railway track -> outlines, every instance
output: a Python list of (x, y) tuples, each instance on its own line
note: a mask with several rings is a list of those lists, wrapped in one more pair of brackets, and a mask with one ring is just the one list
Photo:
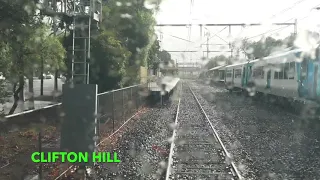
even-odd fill
[(173, 139), (170, 150), (169, 159), (166, 176), (166, 180), (177, 179), (230, 179), (238, 180), (242, 179), (218, 135), (198, 100), (190, 87), (185, 83), (181, 83), (181, 90), (182, 92), (178, 107), (175, 121), (176, 127), (173, 133)]

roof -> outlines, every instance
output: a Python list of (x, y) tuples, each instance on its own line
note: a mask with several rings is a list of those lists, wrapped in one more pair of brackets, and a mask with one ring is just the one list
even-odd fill
[(217, 66), (208, 70), (209, 71), (220, 69), (221, 68), (226, 66), (224, 65), (220, 66)]
[(279, 58), (288, 57), (292, 56), (293, 53), (295, 56), (299, 56), (299, 55), (303, 50), (299, 48), (293, 49), (295, 48), (288, 48), (284, 50), (286, 51), (284, 52), (276, 52), (269, 56), (259, 59), (251, 60), (247, 60), (249, 61), (239, 63), (226, 66), (227, 67), (232, 67), (246, 64), (247, 63), (252, 63), (262, 61), (275, 62), (275, 63), (279, 61)]

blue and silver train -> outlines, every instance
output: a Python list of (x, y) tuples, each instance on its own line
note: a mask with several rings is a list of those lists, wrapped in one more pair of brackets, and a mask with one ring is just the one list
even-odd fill
[(320, 101), (320, 74), (319, 69), (320, 65), (319, 48), (317, 48), (314, 56), (312, 56), (301, 49), (289, 49), (284, 52), (275, 54), (261, 59), (253, 60), (212, 69), (212, 71), (224, 71), (224, 76), (219, 75), (217, 79), (221, 80), (223, 79), (227, 89), (231, 91), (235, 89), (241, 89), (247, 92), (253, 91), (292, 99), (305, 99), (317, 101)]

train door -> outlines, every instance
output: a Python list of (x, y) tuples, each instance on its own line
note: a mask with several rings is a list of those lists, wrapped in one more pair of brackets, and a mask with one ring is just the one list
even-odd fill
[(306, 97), (308, 94), (308, 85), (307, 80), (308, 66), (308, 62), (307, 58), (304, 58), (302, 62), (301, 62), (299, 66), (297, 66), (298, 70), (298, 83), (299, 81), (298, 88), (298, 92), (300, 97)]
[(226, 83), (227, 70), (226, 68), (224, 71), (224, 82)]
[(235, 76), (234, 72), (234, 68), (232, 71), (232, 84), (234, 84), (234, 74)]
[(244, 87), (246, 83), (245, 81), (246, 79), (246, 68), (244, 64), (242, 73), (242, 77), (241, 80), (242, 78), (241, 83), (242, 87)]
[(266, 87), (268, 90), (271, 86), (271, 70), (268, 70), (267, 73), (267, 80)]
[(314, 79), (313, 84), (313, 89), (312, 98), (316, 98), (317, 96), (317, 92), (318, 82), (317, 84), (318, 80), (318, 64), (314, 64), (314, 77), (313, 75)]
[(250, 65), (248, 66), (249, 70), (248, 68), (248, 74), (246, 80), (246, 84), (251, 80), (252, 72), (252, 65)]

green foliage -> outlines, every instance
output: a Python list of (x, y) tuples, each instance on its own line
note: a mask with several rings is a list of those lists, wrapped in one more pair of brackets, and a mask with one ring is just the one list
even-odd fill
[(163, 50), (159, 52), (159, 57), (160, 61), (164, 63), (166, 66), (171, 60), (171, 54), (164, 50)]
[[(153, 16), (153, 11), (147, 9), (143, 7), (143, 0), (134, 1), (124, 0), (110, 0), (103, 9), (104, 10), (103, 14), (107, 16), (103, 19), (102, 28), (104, 30), (111, 30), (117, 32), (118, 37), (124, 44), (124, 45), (132, 54), (129, 60), (129, 65), (144, 65), (147, 63), (143, 60), (147, 59), (146, 55), (150, 47), (149, 44), (152, 43), (151, 40), (154, 34), (154, 30), (155, 20)], [(120, 6), (116, 5), (120, 3)], [(146, 59), (140, 59), (144, 57)], [(128, 6), (127, 4), (131, 4)]]
[(0, 0), (0, 34), (1, 40), (6, 42), (11, 41), (11, 39), (23, 34), (28, 31), (25, 30), (28, 29), (32, 29), (37, 27), (37, 26), (42, 24), (42, 22), (41, 21), (43, 17), (36, 14), (37, 7), (34, 1), (26, 0)]
[(93, 40), (91, 45), (92, 57), (90, 65), (90, 83), (97, 84), (99, 85), (99, 92), (102, 92), (116, 88), (122, 87), (123, 83), (123, 78), (126, 74), (126, 68), (128, 61), (129, 56), (130, 57), (131, 53), (123, 46), (121, 41), (117, 39), (116, 35), (112, 32), (104, 31), (98, 37), (98, 38)]
[(282, 40), (278, 39), (278, 40), (271, 37), (267, 37), (265, 40), (261, 40), (256, 42), (251, 42), (247, 40), (248, 39), (243, 40), (241, 50), (246, 53), (247, 58), (252, 59), (256, 59), (268, 56), (276, 49), (281, 47), (285, 48), (294, 46), (295, 37), (293, 34)]
[(65, 67), (63, 60), (65, 56), (65, 50), (62, 45), (58, 38), (53, 36), (48, 36), (49, 29), (45, 26), (29, 29), (33, 31), (33, 32), (24, 33), (23, 35), (17, 35), (21, 38), (11, 41), (6, 45), (9, 46), (11, 56), (5, 60), (13, 62), (9, 68), (11, 73), (10, 74), (6, 73), (6, 77), (14, 81), (20, 76), (26, 76), (28, 77), (33, 75), (32, 72), (39, 67), (42, 60), (49, 68), (44, 70), (53, 72), (54, 69), (64, 69)]
[[(139, 70), (140, 66), (147, 66), (149, 65), (157, 67), (159, 63), (155, 61), (159, 50), (159, 42), (155, 40), (154, 26), (156, 22), (153, 16), (154, 11), (147, 9), (143, 6), (145, 0), (138, 0), (134, 1), (128, 0), (111, 0), (103, 5), (103, 19), (100, 25), (100, 30), (93, 34), (97, 34), (91, 38), (90, 80), (90, 83), (94, 83), (98, 84), (99, 92), (101, 92), (137, 83), (139, 79)], [(72, 33), (64, 39), (63, 43), (65, 48), (72, 46)], [(71, 67), (71, 57), (69, 57), (65, 63), (70, 75)]]
[(10, 72), (9, 67), (12, 66), (12, 62), (11, 60), (12, 56), (11, 51), (12, 53), (11, 48), (9, 44), (4, 42), (0, 42), (0, 72), (1, 72), (3, 76), (7, 76)]
[(294, 43), (296, 39), (296, 36), (293, 34), (291, 34), (291, 35), (284, 39), (283, 42), (287, 47), (294, 47)]
[(147, 61), (149, 68), (156, 69), (158, 68), (159, 64), (160, 63), (159, 58), (158, 56), (160, 51), (159, 52), (160, 47), (159, 40), (155, 40), (149, 50), (148, 54)]
[(200, 80), (201, 79), (203, 79), (207, 76), (205, 76), (205, 72), (201, 72), (199, 75)]
[(209, 61), (205, 66), (206, 69), (210, 69), (218, 66), (227, 65), (231, 64), (231, 62), (230, 58), (228, 58), (223, 55), (218, 55), (220, 56), (216, 56), (210, 59)]
[(42, 20), (44, 16), (40, 16), (37, 11), (37, 7), (35, 1), (23, 0), (0, 0), (0, 66), (0, 70), (4, 75), (6, 82), (0, 83), (0, 101), (4, 101), (5, 97), (8, 92), (8, 87), (12, 86), (12, 91), (15, 100), (12, 108), (8, 114), (12, 114), (17, 106), (17, 102), (19, 98), (18, 94), (24, 89), (24, 77), (32, 77), (35, 70), (37, 70), (42, 59), (43, 59), (46, 64), (51, 67), (63, 69), (64, 65), (62, 61), (65, 55), (65, 51), (57, 38), (53, 37), (49, 37), (50, 30), (49, 27), (45, 26)]

